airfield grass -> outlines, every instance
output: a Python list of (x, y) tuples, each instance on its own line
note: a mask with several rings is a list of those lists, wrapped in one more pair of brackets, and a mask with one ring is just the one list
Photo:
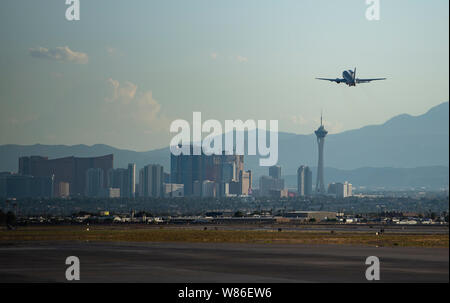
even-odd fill
[(397, 233), (378, 235), (374, 233), (342, 231), (338, 232), (324, 231), (297, 231), (259, 230), (217, 230), (211, 227), (206, 230), (201, 227), (172, 228), (168, 227), (151, 227), (97, 226), (40, 226), (22, 227), (16, 230), (8, 231), (4, 229), (0, 230), (0, 243), (30, 241), (92, 241), (121, 242), (181, 242), (204, 243), (246, 243), (289, 244), (330, 244), (355, 245), (387, 247), (449, 247), (449, 234), (406, 234)]

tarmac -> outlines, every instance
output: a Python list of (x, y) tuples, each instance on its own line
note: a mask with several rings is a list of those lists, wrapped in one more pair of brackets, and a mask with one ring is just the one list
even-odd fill
[(48, 242), (44, 243), (30, 242), (21, 243), (0, 243), (0, 283), (42, 282), (66, 282), (65, 273), (68, 267), (65, 263), (67, 256), (77, 256), (80, 261), (80, 282), (137, 282), (166, 283), (259, 283), (344, 282), (366, 282), (365, 273), (369, 265), (364, 264), (368, 256), (377, 256), (380, 261), (380, 282), (449, 282), (449, 248), (366, 247), (362, 246), (332, 245), (262, 244), (206, 243), (137, 243), (105, 242)]

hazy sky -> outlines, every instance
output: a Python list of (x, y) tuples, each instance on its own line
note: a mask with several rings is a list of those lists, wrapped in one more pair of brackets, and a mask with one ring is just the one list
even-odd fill
[[(224, 119), (278, 119), (281, 131), (303, 134), (309, 134), (316, 128), (323, 108), (326, 127), (333, 133), (372, 124), (379, 124), (397, 114), (406, 113), (417, 115), (449, 99), (449, 31), (449, 0), (381, 0), (381, 21), (365, 20), (366, 0), (271, 0), (156, 0), (81, 0), (81, 20), (74, 22), (65, 21), (65, 0), (38, 1), (1, 0), (0, 15), (0, 144), (89, 144), (102, 143), (125, 149), (144, 150), (166, 146), (170, 143), (169, 124), (178, 117), (191, 121), (193, 111), (201, 111), (204, 119), (216, 119), (224, 123)], [(357, 67), (359, 78), (388, 77), (387, 81), (365, 84), (353, 88), (313, 79), (317, 77), (340, 77), (343, 70)]]

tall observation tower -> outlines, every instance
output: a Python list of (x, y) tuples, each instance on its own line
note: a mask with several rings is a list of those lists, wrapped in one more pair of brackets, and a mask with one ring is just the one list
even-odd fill
[(328, 133), (325, 129), (322, 122), (322, 114), (321, 116), (321, 124), (320, 126), (315, 132), (317, 139), (319, 151), (318, 166), (317, 176), (316, 187), (316, 194), (325, 194), (324, 175), (324, 144), (325, 138)]

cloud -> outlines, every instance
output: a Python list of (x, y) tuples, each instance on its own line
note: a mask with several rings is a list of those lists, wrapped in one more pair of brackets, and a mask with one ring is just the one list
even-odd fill
[(69, 62), (79, 64), (84, 64), (88, 63), (88, 56), (86, 53), (73, 51), (67, 46), (62, 47), (58, 47), (51, 49), (41, 47), (28, 49), (32, 58), (54, 60), (52, 61)]
[(158, 101), (154, 99), (152, 91), (138, 92), (138, 86), (132, 82), (126, 81), (123, 84), (116, 80), (110, 78), (106, 81), (109, 87), (111, 97), (104, 98), (107, 105), (105, 108), (109, 115), (109, 116), (113, 118), (115, 124), (120, 119), (124, 120), (127, 123), (131, 123), (137, 128), (145, 132), (149, 132), (165, 130), (169, 121), (166, 117), (161, 114), (161, 105)]
[(135, 97), (137, 89), (137, 85), (127, 81), (122, 85), (118, 81), (111, 78), (110, 77), (107, 81), (107, 82), (110, 86), (112, 89), (112, 96), (108, 98), (109, 97), (105, 98), (105, 101), (110, 102), (114, 102), (118, 101), (124, 104), (129, 104)]
[(248, 58), (243, 56), (238, 55), (237, 57), (236, 55), (236, 60), (239, 62), (248, 62)]
[(138, 97), (136, 101), (137, 110), (135, 116), (138, 121), (148, 124), (148, 122), (154, 121), (160, 118), (159, 115), (161, 110), (161, 106), (153, 97), (152, 91), (147, 91), (147, 92)]

